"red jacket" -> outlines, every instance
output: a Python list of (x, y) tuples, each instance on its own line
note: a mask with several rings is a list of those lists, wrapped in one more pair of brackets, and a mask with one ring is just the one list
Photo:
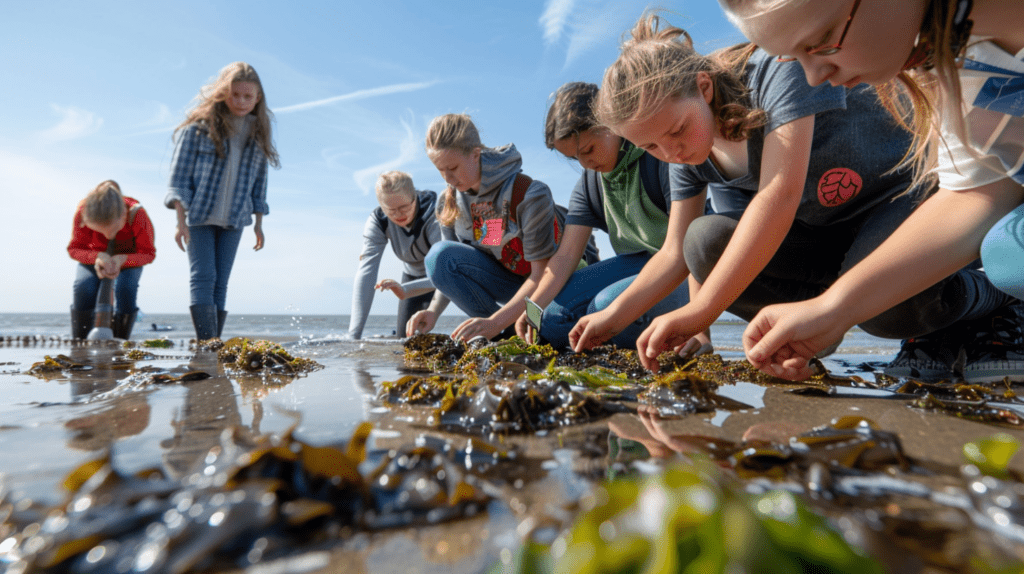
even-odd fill
[[(150, 219), (137, 200), (129, 197), (124, 197), (126, 209), (130, 212), (125, 225), (115, 236), (115, 253), (128, 255), (122, 268), (137, 267), (150, 263), (155, 259), (154, 230)], [(94, 265), (99, 252), (106, 252), (108, 245), (107, 237), (85, 226), (82, 219), (82, 207), (80, 203), (75, 212), (71, 241), (68, 246), (68, 252), (73, 259), (87, 265)], [(140, 205), (133, 215), (130, 210), (134, 205)]]

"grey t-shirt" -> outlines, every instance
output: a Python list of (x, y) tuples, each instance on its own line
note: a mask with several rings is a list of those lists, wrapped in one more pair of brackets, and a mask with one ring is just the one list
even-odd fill
[(228, 118), (232, 129), (230, 136), (224, 141), (227, 151), (225, 169), (221, 182), (221, 188), (216, 197), (214, 205), (210, 215), (203, 224), (230, 227), (230, 212), (236, 188), (242, 153), (246, 142), (252, 132), (253, 126), (256, 118), (252, 114), (241, 117), (232, 115)]
[(912, 180), (909, 170), (886, 173), (900, 162), (910, 145), (911, 135), (897, 124), (879, 103), (872, 87), (863, 84), (852, 89), (825, 84), (810, 88), (799, 62), (780, 63), (758, 49), (748, 61), (746, 82), (751, 91), (752, 105), (767, 112), (768, 124), (753, 133), (747, 141), (749, 173), (736, 179), (727, 180), (710, 159), (699, 165), (674, 164), (671, 169), (673, 201), (693, 197), (708, 187), (713, 194), (716, 189), (730, 190), (752, 197), (758, 192), (765, 134), (789, 122), (811, 115), (815, 116), (814, 136), (803, 197), (794, 219), (811, 226), (821, 226), (852, 219), (905, 190)]

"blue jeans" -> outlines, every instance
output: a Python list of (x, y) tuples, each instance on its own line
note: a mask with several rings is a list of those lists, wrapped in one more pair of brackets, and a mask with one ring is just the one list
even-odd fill
[[(75, 308), (84, 312), (95, 308), (98, 291), (101, 280), (96, 273), (94, 266), (79, 263), (73, 285), (73, 303)], [(133, 312), (137, 309), (136, 300), (138, 287), (143, 267), (122, 268), (114, 282), (115, 313), (124, 314)]]
[(190, 264), (190, 291), (191, 305), (215, 305), (219, 311), (225, 308), (227, 285), (243, 229), (231, 229), (210, 225), (189, 226), (189, 240), (187, 247)]
[(512, 273), (490, 255), (471, 246), (454, 241), (445, 240), (433, 245), (425, 258), (425, 267), (433, 285), (470, 317), (487, 317), (499, 310), (501, 306), (512, 298), (525, 281), (525, 277)]
[(985, 272), (993, 284), (1002, 291), (1018, 299), (1024, 299), (1024, 205), (1018, 207), (1005, 216), (986, 234), (981, 247), (981, 257)]
[[(545, 309), (541, 326), (541, 337), (558, 350), (569, 347), (569, 333), (581, 317), (607, 308), (633, 281), (652, 255), (644, 252), (613, 257), (588, 266), (575, 272), (557, 296)], [(683, 306), (688, 302), (689, 285), (685, 282), (655, 305), (632, 324), (609, 341), (622, 348), (635, 347), (637, 338), (654, 318)]]

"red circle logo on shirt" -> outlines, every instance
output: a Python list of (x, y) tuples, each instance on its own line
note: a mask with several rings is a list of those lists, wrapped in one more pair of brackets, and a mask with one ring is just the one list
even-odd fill
[(860, 175), (847, 168), (834, 168), (823, 174), (818, 183), (818, 196), (820, 204), (827, 207), (842, 205), (857, 195), (864, 184)]

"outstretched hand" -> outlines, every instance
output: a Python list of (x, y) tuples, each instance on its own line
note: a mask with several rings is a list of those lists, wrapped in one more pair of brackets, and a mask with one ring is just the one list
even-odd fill
[(384, 279), (376, 284), (374, 288), (381, 291), (389, 290), (392, 291), (399, 300), (403, 300), (407, 297), (404, 289), (401, 284), (391, 279)]
[(819, 298), (800, 302), (774, 305), (763, 308), (750, 323), (743, 334), (743, 344), (748, 361), (761, 371), (774, 376), (790, 380), (804, 380), (815, 374), (809, 362), (819, 352), (842, 339), (847, 327), (834, 311)]
[(457, 340), (461, 339), (467, 341), (478, 336), (482, 336), (489, 340), (500, 334), (504, 327), (495, 323), (491, 318), (470, 318), (459, 325), (451, 334), (451, 338)]
[[(637, 339), (637, 351), (639, 360), (644, 367), (653, 372), (658, 372), (661, 368), (656, 358), (663, 352), (670, 349), (679, 352), (697, 351), (705, 342), (710, 343), (709, 328), (714, 319), (708, 320), (697, 313), (686, 305), (678, 310), (656, 317)], [(701, 338), (694, 342), (694, 337), (706, 333), (706, 341)]]
[(569, 334), (570, 345), (576, 353), (602, 344), (621, 332), (624, 327), (618, 325), (614, 314), (605, 309), (580, 318)]
[(412, 315), (408, 321), (406, 327), (406, 336), (411, 337), (415, 335), (430, 332), (435, 326), (437, 318), (437, 313), (428, 309), (419, 311)]

